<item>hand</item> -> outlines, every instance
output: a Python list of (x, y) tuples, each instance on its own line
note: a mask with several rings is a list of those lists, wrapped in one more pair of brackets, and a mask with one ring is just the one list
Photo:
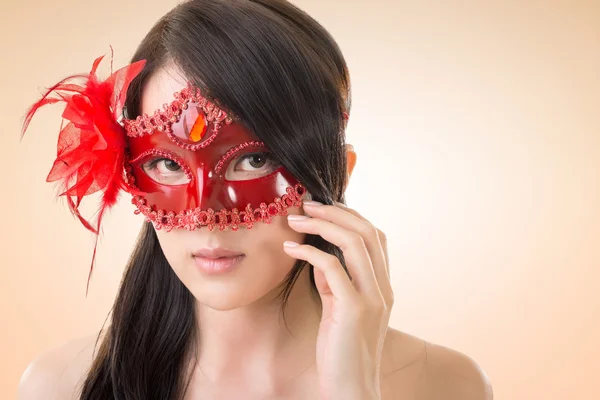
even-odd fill
[(380, 385), (379, 376), (382, 350), (393, 300), (393, 294), (389, 278), (387, 247), (384, 234), (354, 210), (338, 203), (330, 206), (312, 202), (304, 202), (304, 210), (309, 217), (294, 215), (288, 217), (290, 227), (299, 232), (319, 235), (342, 250), (351, 279), (345, 271), (338, 258), (309, 245), (285, 242), (284, 249), (291, 257), (307, 261), (314, 266), (315, 283), (321, 298), (323, 309), (317, 340), (317, 366), (322, 400), (363, 400), (380, 399)]

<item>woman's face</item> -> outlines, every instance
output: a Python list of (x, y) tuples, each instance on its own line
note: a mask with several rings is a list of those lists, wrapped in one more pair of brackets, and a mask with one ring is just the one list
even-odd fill
[[(229, 310), (247, 305), (263, 297), (278, 287), (296, 262), (283, 251), (283, 242), (287, 240), (303, 243), (305, 235), (292, 230), (284, 216), (274, 216), (270, 224), (257, 223), (250, 229), (241, 226), (236, 232), (228, 228), (222, 231), (218, 229), (209, 230), (205, 227), (191, 231), (183, 229), (174, 229), (169, 232), (163, 229), (156, 230), (159, 241), (166, 258), (177, 275), (199, 302), (214, 309)], [(152, 115), (154, 111), (173, 100), (173, 94), (187, 87), (185, 78), (172, 64), (164, 68), (156, 71), (147, 81), (142, 96), (141, 112)], [(269, 165), (259, 158), (241, 160), (227, 172), (233, 176), (258, 176), (262, 173), (269, 173)], [(227, 268), (223, 271), (215, 272), (225, 262), (214, 259), (220, 256), (219, 251), (236, 258), (233, 267)], [(173, 165), (164, 162), (157, 171), (166, 174), (175, 174)], [(302, 209), (295, 207), (287, 209), (289, 214), (300, 214)]]

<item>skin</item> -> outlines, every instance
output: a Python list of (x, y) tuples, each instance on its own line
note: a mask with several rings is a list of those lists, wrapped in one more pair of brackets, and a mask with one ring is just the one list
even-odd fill
[[(296, 283), (288, 304), (288, 326), (284, 324), (277, 295), (281, 283), (292, 268), (297, 258), (283, 246), (284, 242), (303, 243), (306, 233), (294, 228), (285, 217), (278, 217), (270, 224), (258, 224), (251, 229), (216, 231), (201, 230), (189, 231), (180, 229), (169, 232), (158, 230), (157, 234), (162, 250), (176, 274), (197, 299), (197, 318), (201, 341), (199, 365), (194, 373), (194, 388), (203, 393), (212, 392), (217, 396), (235, 397), (235, 387), (243, 387), (245, 395), (250, 391), (258, 397), (284, 394), (289, 388), (287, 382), (300, 374), (314, 377), (316, 365), (315, 349), (321, 318), (321, 309), (311, 296), (308, 270), (304, 271)], [(150, 114), (162, 104), (171, 100), (172, 93), (185, 87), (186, 81), (172, 65), (150, 77), (143, 94), (142, 112)], [(195, 249), (221, 247), (246, 255), (233, 272), (224, 275), (208, 276), (199, 273), (192, 255)], [(307, 209), (293, 208), (287, 211), (292, 215), (299, 216), (306, 213)], [(353, 167), (354, 154), (351, 158), (349, 173)]]
[[(229, 231), (187, 230), (157, 231), (161, 247), (174, 271), (197, 299), (197, 318), (201, 340), (198, 365), (192, 372), (192, 381), (185, 399), (297, 399), (350, 400), (433, 399), (490, 400), (492, 396), (490, 384), (482, 370), (469, 358), (457, 352), (435, 345), (388, 327), (393, 300), (385, 235), (357, 212), (339, 204), (331, 206), (305, 203), (303, 207), (290, 209), (290, 217), (276, 217), (271, 224), (258, 224), (250, 230)], [(73, 398), (77, 387), (91, 361), (95, 334), (66, 344), (39, 357), (27, 369), (21, 378), (19, 399)], [(198, 271), (191, 254), (195, 249), (219, 246), (246, 254), (235, 270), (223, 275), (205, 276)], [(149, 113), (171, 99), (172, 93), (185, 87), (185, 79), (170, 66), (151, 77), (143, 96), (142, 111)], [(294, 265), (296, 259), (309, 261), (315, 268), (315, 278), (322, 305), (311, 294), (308, 269), (304, 269), (291, 292), (284, 326), (279, 302), (276, 297), (281, 282)], [(320, 235), (342, 249), (353, 280), (349, 279), (337, 259), (315, 248), (302, 244), (307, 233)], [(356, 154), (351, 146), (347, 147), (349, 177), (356, 162)]]

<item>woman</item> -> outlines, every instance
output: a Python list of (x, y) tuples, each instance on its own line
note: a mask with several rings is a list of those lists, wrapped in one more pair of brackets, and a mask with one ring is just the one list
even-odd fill
[[(96, 60), (84, 86), (74, 86), (72, 78), (55, 85), (30, 111), (24, 128), (38, 108), (57, 99), (68, 103), (63, 116), (69, 122), (59, 136), (59, 154), (48, 179), (62, 182), (72, 211), (88, 229), (98, 233), (103, 212), (113, 205), (120, 189), (132, 194), (134, 206), (147, 219), (124, 275), (108, 327), (92, 337), (75, 340), (38, 358), (26, 369), (20, 384), (20, 399), (362, 399), (491, 399), (491, 390), (483, 372), (466, 356), (387, 327), (393, 298), (390, 282), (385, 236), (358, 213), (344, 205), (344, 191), (357, 159), (351, 145), (345, 145), (344, 132), (350, 108), (350, 85), (346, 64), (335, 41), (316, 21), (286, 1), (193, 0), (179, 5), (162, 18), (144, 38), (130, 64), (101, 82), (95, 77)], [(96, 190), (102, 193), (102, 204), (95, 227), (78, 213), (79, 201)]]

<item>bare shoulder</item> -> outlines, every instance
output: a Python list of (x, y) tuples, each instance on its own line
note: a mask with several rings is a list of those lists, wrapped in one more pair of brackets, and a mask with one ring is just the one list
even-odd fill
[(36, 357), (25, 370), (21, 377), (18, 390), (18, 400), (54, 400), (77, 399), (79, 386), (82, 382), (92, 362), (94, 354), (94, 347), (99, 333), (89, 335), (71, 340)]
[(487, 376), (483, 370), (473, 359), (466, 355), (443, 346), (427, 343), (426, 347), (427, 349), (429, 385), (429, 391), (432, 395), (432, 399), (463, 400), (493, 400), (493, 395), (491, 384)]
[(389, 328), (386, 337), (382, 362), (382, 400), (401, 398), (419, 400), (492, 400), (493, 396), (491, 384), (483, 369), (472, 359), (464, 354), (446, 347), (430, 343), (409, 334)]

